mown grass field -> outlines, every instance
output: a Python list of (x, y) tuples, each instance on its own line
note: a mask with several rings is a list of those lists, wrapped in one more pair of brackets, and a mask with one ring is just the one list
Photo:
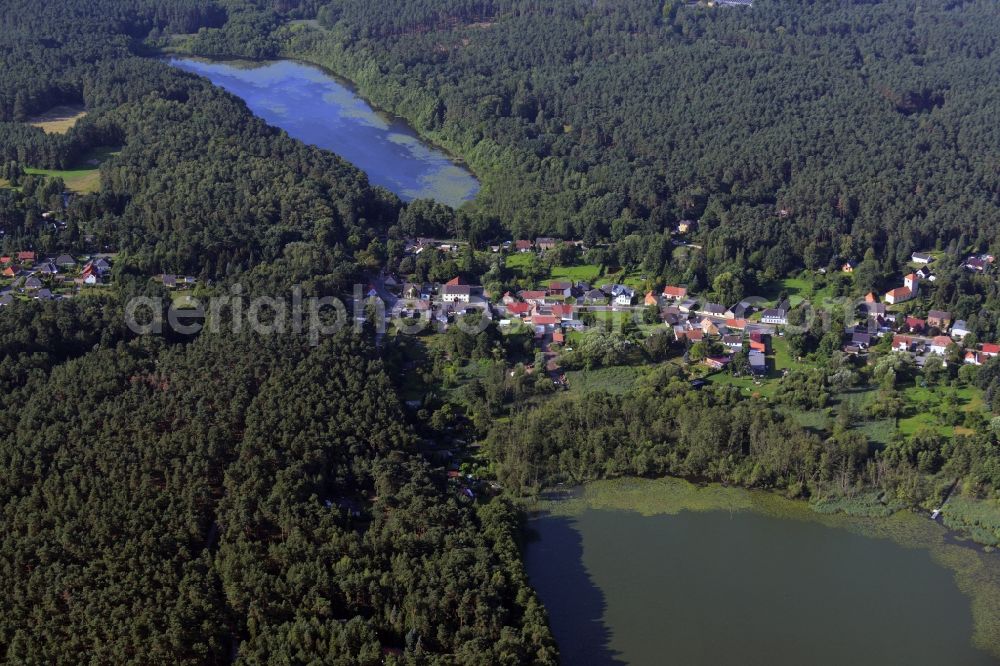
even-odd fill
[(566, 280), (576, 282), (582, 281), (592, 283), (601, 275), (601, 266), (594, 264), (583, 264), (575, 266), (557, 266), (553, 267), (550, 273), (550, 278), (554, 280)]
[(29, 119), (27, 123), (44, 131), (51, 134), (65, 134), (82, 118), (87, 114), (82, 106), (74, 105), (62, 105), (52, 108), (44, 113)]
[(100, 188), (100, 164), (119, 153), (119, 148), (103, 147), (91, 150), (83, 158), (76, 168), (65, 170), (60, 170), (29, 168), (24, 169), (26, 173), (62, 179), (69, 190), (83, 194), (97, 192)]

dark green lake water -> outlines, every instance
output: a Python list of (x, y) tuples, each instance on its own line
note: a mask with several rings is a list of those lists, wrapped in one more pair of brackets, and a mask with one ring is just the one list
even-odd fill
[(318, 68), (293, 61), (277, 61), (261, 63), (239, 62), (213, 62), (197, 59), (171, 58), (170, 65), (201, 75), (245, 101), (250, 109), (269, 124), (285, 130), (291, 137), (336, 153), (365, 172), (371, 183), (385, 187), (406, 200), (429, 198), (454, 206), (472, 198), (479, 189), (479, 183), (471, 173), (454, 162), (444, 153), (422, 142), (411, 128), (400, 120), (378, 113), (348, 87)]
[(527, 546), (526, 563), (530, 579), (547, 608), (565, 665), (635, 664), (848, 665), (868, 664), (937, 665), (996, 664), (988, 654), (973, 647), (970, 600), (957, 589), (950, 571), (934, 563), (926, 550), (904, 548), (889, 540), (870, 538), (811, 522), (777, 518), (746, 511), (681, 512), (676, 515), (645, 516), (633, 512), (586, 509), (574, 517), (546, 515), (531, 521), (538, 538)]

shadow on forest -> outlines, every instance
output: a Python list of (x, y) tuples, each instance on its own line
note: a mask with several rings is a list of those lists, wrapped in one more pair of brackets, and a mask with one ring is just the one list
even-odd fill
[(531, 540), (526, 549), (526, 564), (531, 584), (538, 593), (548, 612), (551, 629), (560, 649), (561, 663), (584, 666), (620, 666), (625, 663), (610, 648), (611, 633), (603, 620), (606, 605), (604, 594), (591, 578), (584, 565), (582, 537), (571, 518), (543, 515), (532, 521)]

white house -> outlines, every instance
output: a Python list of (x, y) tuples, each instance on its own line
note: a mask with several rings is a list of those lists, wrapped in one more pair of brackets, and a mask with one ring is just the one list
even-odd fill
[(770, 308), (763, 311), (761, 317), (761, 323), (784, 325), (787, 324), (787, 315), (785, 310), (780, 308)]
[(442, 289), (442, 301), (448, 303), (458, 302), (469, 303), (471, 295), (471, 287), (468, 285), (445, 285)]
[(947, 336), (937, 336), (932, 339), (929, 349), (930, 353), (940, 355), (944, 355), (948, 346), (952, 344), (952, 340)]
[(933, 258), (930, 254), (918, 252), (914, 252), (911, 256), (911, 262), (918, 264), (929, 264), (932, 260), (933, 262)]
[(956, 320), (953, 325), (951, 331), (951, 335), (952, 337), (960, 340), (965, 338), (970, 332), (967, 328), (967, 323), (963, 320)]

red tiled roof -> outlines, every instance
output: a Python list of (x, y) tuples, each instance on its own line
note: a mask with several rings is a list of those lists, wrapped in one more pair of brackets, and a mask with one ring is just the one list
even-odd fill
[(687, 294), (687, 290), (685, 287), (673, 286), (664, 286), (663, 295), (665, 296), (679, 298), (684, 298)]
[(564, 304), (554, 304), (551, 309), (553, 315), (560, 316), (571, 316), (573, 312), (573, 305)]
[(512, 314), (522, 315), (528, 313), (531, 309), (531, 305), (527, 303), (519, 302), (513, 302), (506, 306), (507, 311)]

